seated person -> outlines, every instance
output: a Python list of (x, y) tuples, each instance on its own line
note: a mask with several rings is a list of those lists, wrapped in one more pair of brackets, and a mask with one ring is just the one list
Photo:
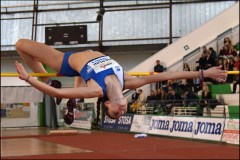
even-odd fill
[(137, 108), (143, 107), (141, 106), (143, 105), (145, 101), (145, 97), (143, 93), (142, 89), (138, 89), (138, 93), (139, 95), (137, 101), (134, 102), (131, 107), (132, 111), (132, 112), (136, 112)]
[(237, 84), (238, 86), (240, 82), (239, 80), (239, 76), (236, 76), (236, 78), (233, 82), (233, 89), (232, 93), (236, 93)]
[(197, 106), (198, 102), (198, 95), (197, 97), (196, 93), (194, 93), (190, 88), (186, 90), (185, 90), (183, 94), (184, 102), (185, 102), (185, 106), (194, 107), (192, 106)]
[[(147, 96), (146, 102), (146, 106), (151, 107), (153, 107), (153, 111), (155, 111), (157, 107), (158, 102), (156, 101), (161, 99), (161, 94), (158, 94), (157, 90), (153, 89), (152, 91), (151, 89), (151, 92), (149, 96)], [(159, 87), (158, 91), (161, 92), (161, 90)]]
[[(236, 93), (237, 84), (238, 86), (240, 82), (239, 81), (239, 75), (233, 75), (233, 88), (232, 93)], [(240, 69), (240, 62), (239, 64), (240, 61), (238, 56), (235, 56), (234, 59), (234, 65), (233, 70), (235, 71), (239, 71)]]
[(167, 114), (170, 114), (173, 107), (176, 106), (182, 106), (182, 98), (180, 94), (178, 93), (173, 89), (171, 90), (169, 90), (167, 98), (168, 101), (168, 105), (167, 103), (166, 108)]
[(131, 112), (131, 105), (136, 101), (137, 101), (139, 94), (136, 90), (137, 89), (134, 89), (134, 93), (131, 95), (131, 99), (128, 103), (128, 105), (127, 112)]
[(210, 91), (209, 90), (207, 83), (204, 83), (202, 89), (202, 94), (201, 98), (200, 105), (198, 113), (199, 116), (203, 116), (203, 110), (206, 106), (207, 108), (207, 113), (210, 114), (209, 102), (211, 101), (212, 97), (212, 95)]
[(149, 96), (147, 96), (146, 103), (150, 102), (148, 101), (157, 100), (161, 100), (159, 99), (158, 98), (157, 90), (151, 90), (151, 92)]

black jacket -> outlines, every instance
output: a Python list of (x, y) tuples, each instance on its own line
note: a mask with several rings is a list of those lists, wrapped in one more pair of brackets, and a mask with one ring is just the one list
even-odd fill
[(159, 64), (158, 66), (157, 64), (154, 68), (154, 72), (163, 72), (164, 71), (164, 67), (163, 66)]

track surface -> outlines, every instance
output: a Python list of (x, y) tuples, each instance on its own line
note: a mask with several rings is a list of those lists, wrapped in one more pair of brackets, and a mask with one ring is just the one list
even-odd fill
[[(56, 146), (50, 145), (45, 145), (44, 150), (47, 154), (32, 155), (28, 154), (19, 156), (20, 155), (5, 156), (0, 158), (7, 159), (14, 159), (12, 158), (21, 159), (239, 159), (239, 146), (209, 142), (204, 142), (182, 139), (176, 139), (168, 137), (150, 136), (146, 138), (134, 138), (134, 134), (124, 133), (119, 133), (99, 131), (92, 131), (88, 133), (80, 133), (76, 135), (41, 135), (1, 137), (2, 142), (16, 139), (33, 138), (42, 142), (46, 142), (48, 144), (54, 144), (67, 147), (72, 147), (69, 153), (63, 152), (65, 151), (55, 153)], [(18, 145), (13, 144), (11, 150), (12, 151), (16, 150), (21, 152), (21, 147), (13, 147)], [(92, 152), (78, 152), (77, 149), (90, 151)], [(30, 149), (28, 153), (31, 153), (31, 149)]]

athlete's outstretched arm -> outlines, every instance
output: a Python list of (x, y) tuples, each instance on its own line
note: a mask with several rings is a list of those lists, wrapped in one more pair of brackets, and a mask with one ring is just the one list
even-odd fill
[(38, 79), (33, 78), (30, 76), (29, 75), (24, 68), (21, 63), (16, 62), (15, 64), (17, 72), (18, 72), (20, 80), (21, 79), (27, 81), (30, 85), (47, 94), (50, 96), (54, 97), (65, 98), (87, 98), (98, 97), (102, 95), (103, 94), (101, 88), (99, 87), (87, 87), (69, 88), (65, 88), (59, 89), (55, 88), (37, 80)]
[[(140, 87), (147, 84), (164, 81), (166, 80), (185, 79), (201, 78), (201, 71), (166, 71), (168, 72), (163, 72), (159, 74), (147, 76), (139, 77), (133, 77), (129, 75), (126, 74), (124, 75), (125, 79), (125, 89), (132, 89)], [(203, 71), (203, 77), (206, 78), (210, 78), (214, 79), (225, 80), (227, 76), (227, 71), (219, 69), (222, 67), (220, 66), (216, 67), (213, 67)]]

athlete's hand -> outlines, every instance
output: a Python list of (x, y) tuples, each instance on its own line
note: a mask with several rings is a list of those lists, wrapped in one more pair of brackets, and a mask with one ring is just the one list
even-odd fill
[(19, 73), (19, 78), (22, 80), (27, 80), (29, 75), (26, 71), (22, 64), (17, 62), (16, 60), (15, 64), (18, 75)]
[(216, 66), (218, 67), (212, 67), (204, 71), (204, 77), (206, 77), (211, 78), (218, 81), (219, 82), (225, 82), (227, 77), (227, 70), (221, 70), (221, 66)]

